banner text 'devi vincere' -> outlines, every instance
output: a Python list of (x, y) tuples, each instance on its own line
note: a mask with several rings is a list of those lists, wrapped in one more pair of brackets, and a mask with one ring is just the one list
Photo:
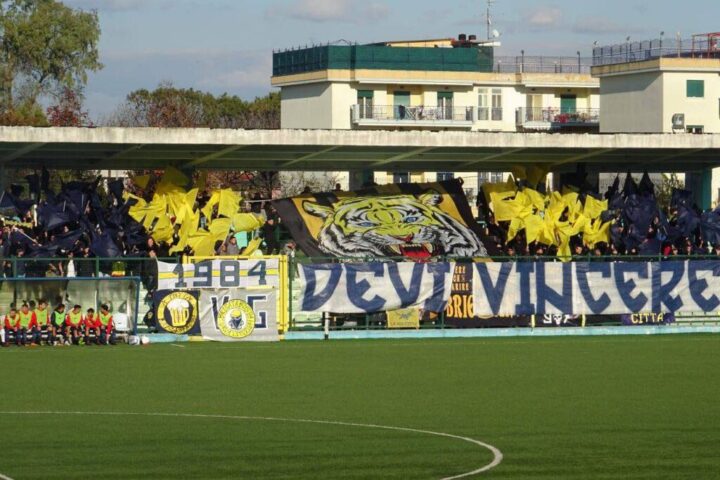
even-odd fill
[(536, 262), (476, 263), (473, 269), (473, 295), (476, 314), (512, 315), (555, 314), (629, 314), (648, 311), (657, 312), (712, 312), (720, 306), (720, 299), (716, 294), (720, 289), (720, 261), (679, 261), (641, 262), (576, 262), (570, 263)]
[[(629, 314), (646, 311), (663, 312), (713, 312), (720, 306), (720, 261), (667, 261), (663, 262), (513, 262), (472, 264), (474, 315), (540, 315), (551, 314), (598, 315)], [(454, 263), (382, 263), (360, 264), (326, 264), (300, 267), (301, 310), (346, 313), (374, 312), (412, 307), (438, 312), (443, 310), (450, 296)]]

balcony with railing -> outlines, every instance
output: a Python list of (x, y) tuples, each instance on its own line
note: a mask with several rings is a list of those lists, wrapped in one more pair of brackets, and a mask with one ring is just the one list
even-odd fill
[(475, 120), (475, 109), (471, 107), (435, 106), (407, 106), (397, 105), (393, 106), (383, 105), (352, 105), (352, 122), (357, 126), (390, 127), (414, 127), (471, 128)]
[(552, 130), (575, 129), (595, 129), (599, 128), (599, 109), (595, 108), (587, 109), (564, 109), (548, 107), (542, 107), (538, 108), (518, 108), (516, 112), (516, 125), (524, 130)]
[(622, 44), (593, 47), (592, 65), (598, 66), (637, 62), (666, 58), (713, 59), (720, 59), (720, 33), (695, 34), (690, 38), (662, 38), (650, 40), (627, 42)]
[(523, 55), (519, 56), (498, 56), (494, 57), (493, 66), (493, 71), (499, 73), (519, 73), (532, 74), (536, 73), (549, 74), (590, 74), (591, 67), (593, 64), (592, 58), (582, 57), (562, 57), (540, 56), (530, 56)]

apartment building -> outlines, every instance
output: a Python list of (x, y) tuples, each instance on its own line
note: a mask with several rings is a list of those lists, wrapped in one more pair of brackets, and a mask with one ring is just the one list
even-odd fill
[[(515, 57), (495, 57), (493, 45), (462, 34), (455, 38), (387, 42), (364, 45), (348, 44), (322, 45), (274, 52), (272, 85), (281, 90), (281, 127), (293, 129), (372, 129), (441, 131), (446, 130), (515, 132), (520, 131), (596, 131), (599, 127), (599, 81), (591, 76), (589, 60), (579, 57), (533, 57), (522, 55)], [(475, 185), (492, 179), (493, 175), (462, 172), (380, 172), (375, 174), (375, 181), (430, 181), (451, 176), (474, 176)]]
[[(598, 47), (593, 50), (593, 60), (592, 75), (600, 81), (600, 133), (609, 133), (720, 134), (720, 33), (695, 34), (690, 38), (658, 39), (615, 45)], [(705, 208), (720, 201), (720, 170), (716, 169), (712, 172), (690, 172), (686, 177), (686, 185), (703, 199), (701, 203)]]

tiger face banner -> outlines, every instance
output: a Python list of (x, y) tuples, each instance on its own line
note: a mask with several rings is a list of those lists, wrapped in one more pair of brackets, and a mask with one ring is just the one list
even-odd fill
[(273, 201), (282, 221), (302, 250), (310, 257), (366, 258), (400, 257), (420, 261), (433, 257), (442, 256), (459, 258), (488, 256), (488, 247), (495, 254), (494, 248), (482, 241), (482, 232), (474, 218), (459, 180), (442, 182), (425, 184), (394, 184), (351, 192), (335, 192), (300, 196)]

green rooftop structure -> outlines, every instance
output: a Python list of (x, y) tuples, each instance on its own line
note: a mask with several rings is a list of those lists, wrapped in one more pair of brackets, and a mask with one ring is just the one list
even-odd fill
[(432, 71), (473, 72), (491, 72), (493, 68), (493, 47), (455, 48), (409, 47), (400, 47), (381, 45), (326, 45), (277, 52), (273, 54), (273, 76), (298, 74), (329, 69), (352, 70), (362, 69), (375, 70), (409, 70)]

